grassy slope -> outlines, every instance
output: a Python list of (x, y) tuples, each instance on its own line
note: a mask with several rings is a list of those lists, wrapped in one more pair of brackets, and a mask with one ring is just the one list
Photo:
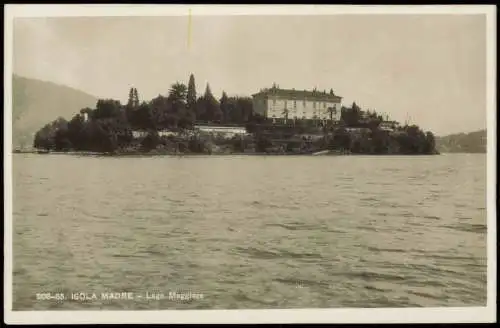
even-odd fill
[(13, 90), (12, 107), (12, 138), (13, 148), (22, 147), (31, 147), (34, 139), (34, 134), (43, 126), (59, 117), (63, 117), (69, 120), (82, 108), (87, 107), (95, 107), (97, 100), (95, 97), (78, 90), (65, 86), (43, 81), (13, 75), (12, 86)]

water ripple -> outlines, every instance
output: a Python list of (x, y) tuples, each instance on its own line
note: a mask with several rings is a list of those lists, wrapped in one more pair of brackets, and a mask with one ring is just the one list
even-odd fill
[[(13, 159), (13, 268), (13, 309), (18, 310), (132, 310), (262, 308), (486, 306), (486, 183), (485, 156), (464, 156), (460, 155), (413, 157), (387, 156), (305, 157), (213, 156), (195, 157), (135, 157), (115, 159), (107, 157), (31, 156), (16, 154)], [(164, 301), (146, 302), (36, 302), (32, 296), (42, 289), (53, 290), (59, 288), (69, 291), (131, 291), (184, 289), (204, 293), (205, 299), (188, 303)]]

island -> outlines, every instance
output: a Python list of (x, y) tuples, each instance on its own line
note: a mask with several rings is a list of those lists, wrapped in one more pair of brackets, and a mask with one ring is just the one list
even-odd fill
[(159, 95), (149, 101), (140, 101), (137, 88), (130, 87), (127, 104), (113, 99), (98, 99), (95, 108), (84, 107), (68, 121), (60, 117), (42, 127), (35, 135), (33, 147), (40, 153), (48, 153), (117, 155), (232, 154), (315, 155), (345, 155), (350, 154), (393, 155), (437, 155), (434, 133), (424, 131), (416, 125), (401, 124), (381, 115), (376, 110), (363, 110), (354, 102), (350, 107), (340, 106), (340, 98), (332, 91), (281, 89), (275, 84), (270, 88), (263, 89), (255, 95), (229, 97), (224, 91), (218, 100), (214, 97), (208, 83), (202, 96), (197, 96), (194, 77), (191, 73), (188, 85), (178, 82), (171, 85), (166, 95)]

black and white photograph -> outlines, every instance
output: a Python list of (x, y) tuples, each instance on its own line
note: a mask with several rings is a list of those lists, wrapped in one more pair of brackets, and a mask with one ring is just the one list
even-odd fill
[(496, 322), (496, 45), (495, 6), (321, 6), (297, 5), (6, 5), (5, 10), (4, 114), (5, 246), (5, 316), (8, 323), (248, 323)]

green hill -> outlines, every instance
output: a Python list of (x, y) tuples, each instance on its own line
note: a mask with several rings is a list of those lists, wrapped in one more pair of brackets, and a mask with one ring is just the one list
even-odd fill
[(444, 153), (486, 153), (486, 130), (480, 130), (475, 132), (454, 134), (446, 136), (436, 138), (436, 147), (439, 152)]
[(74, 115), (81, 109), (85, 107), (94, 107), (97, 101), (95, 97), (78, 90), (65, 86), (43, 81), (13, 75), (12, 86), (13, 90), (12, 107), (12, 140), (13, 148), (31, 148), (35, 133), (46, 124), (54, 120), (58, 117), (62, 117), (69, 120)]

